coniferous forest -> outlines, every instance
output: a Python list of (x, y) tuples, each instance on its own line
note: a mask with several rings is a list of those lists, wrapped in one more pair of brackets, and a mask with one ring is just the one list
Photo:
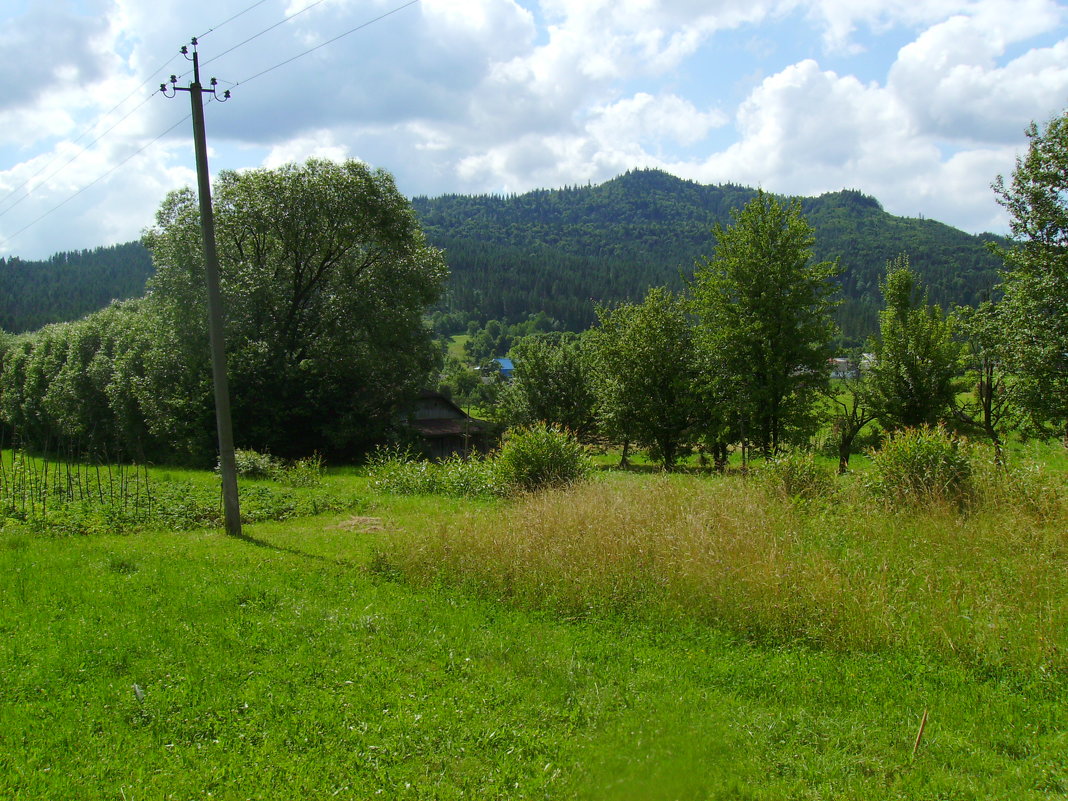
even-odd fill
[(34, 330), (50, 323), (76, 320), (107, 305), (111, 300), (124, 300), (141, 296), (153, 269), (150, 254), (138, 241), (113, 246), (59, 253), (44, 261), (0, 258), (0, 329), (14, 334)]
[[(457, 195), (414, 198), (413, 205), (431, 244), (444, 249), (451, 275), (437, 312), (452, 319), (457, 332), (470, 320), (519, 322), (541, 311), (567, 329), (580, 331), (596, 323), (596, 305), (640, 300), (651, 285), (680, 289), (700, 262), (714, 251), (713, 225), (729, 223), (731, 210), (741, 209), (757, 194), (755, 189), (734, 185), (703, 185), (654, 170), (636, 170), (599, 185), (530, 192), (506, 197)], [(839, 260), (842, 303), (835, 312), (846, 344), (858, 344), (875, 331), (881, 299), (877, 285), (888, 260), (906, 252), (933, 302), (948, 308), (956, 304), (975, 305), (988, 297), (997, 280), (998, 259), (985, 247), (994, 235), (974, 236), (933, 220), (900, 217), (885, 213), (877, 200), (852, 189), (801, 199), (803, 213), (815, 230), (815, 260)], [(139, 242), (59, 254), (45, 261), (0, 260), (0, 327), (11, 333), (32, 330), (48, 323), (77, 319), (113, 300), (140, 296), (152, 271), (151, 258)]]
[[(596, 186), (535, 191), (507, 197), (451, 195), (413, 200), (430, 242), (444, 249), (452, 273), (443, 308), (447, 312), (515, 322), (541, 310), (572, 330), (583, 330), (596, 322), (595, 305), (640, 299), (651, 285), (680, 289), (714, 248), (713, 225), (730, 223), (730, 211), (743, 208), (757, 193), (755, 189), (734, 185), (703, 185), (654, 170), (637, 170)], [(881, 300), (878, 285), (888, 259), (909, 252), (913, 267), (935, 303), (943, 306), (974, 305), (987, 298), (997, 281), (998, 259), (988, 251), (986, 242), (999, 239), (991, 235), (974, 236), (933, 220), (899, 217), (886, 213), (877, 200), (852, 189), (801, 199), (803, 214), (815, 230), (815, 260), (839, 260), (843, 302), (836, 312), (845, 342), (857, 344), (875, 331)]]

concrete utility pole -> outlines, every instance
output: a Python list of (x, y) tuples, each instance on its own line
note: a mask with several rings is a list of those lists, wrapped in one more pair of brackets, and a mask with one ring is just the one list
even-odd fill
[[(170, 95), (166, 84), (160, 84), (160, 91), (166, 96), (173, 97), (178, 90), (190, 92), (198, 184), (198, 189), (207, 290), (209, 328), (223, 501), (226, 532), (234, 537), (242, 534), (226, 365), (223, 318), (209, 174), (203, 104), (204, 92), (216, 95), (216, 80), (212, 77), (209, 89), (204, 89), (200, 82), (196, 37), (191, 42), (192, 46), (193, 80), (189, 87), (177, 87), (177, 76), (171, 75)], [(189, 58), (188, 48), (184, 45), (180, 51)], [(223, 100), (229, 99), (230, 94), (228, 90), (221, 95)]]

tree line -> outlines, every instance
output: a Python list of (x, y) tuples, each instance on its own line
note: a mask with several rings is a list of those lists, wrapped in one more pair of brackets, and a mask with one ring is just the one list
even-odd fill
[[(421, 315), (438, 298), (448, 271), (439, 251), (427, 245), (408, 201), (399, 194), (390, 175), (351, 160), (341, 164), (316, 160), (272, 170), (221, 173), (214, 187), (216, 230), (226, 317), (227, 357), (236, 445), (289, 457), (319, 452), (353, 455), (384, 438), (438, 364), (438, 355)], [(0, 344), (0, 415), (9, 433), (33, 448), (75, 442), (80, 450), (117, 457), (210, 464), (215, 460), (215, 445), (199, 208), (192, 189), (173, 191), (159, 207), (155, 225), (143, 236), (156, 268), (144, 298), (114, 303), (80, 320), (50, 325), (34, 333), (4, 336)]]
[[(601, 185), (537, 191), (508, 197), (451, 195), (413, 201), (430, 241), (445, 250), (452, 274), (438, 310), (446, 314), (463, 314), (483, 325), (494, 318), (505, 325), (520, 322), (530, 314), (543, 311), (568, 330), (581, 331), (597, 323), (596, 306), (639, 301), (651, 285), (682, 291), (693, 278), (694, 267), (712, 248), (711, 228), (729, 222), (731, 209), (740, 209), (757, 195), (756, 190), (731, 184), (711, 186), (683, 180), (656, 170), (635, 170)], [(878, 285), (886, 260), (904, 251), (911, 254), (913, 267), (929, 290), (932, 301), (948, 308), (956, 304), (975, 305), (993, 295), (1000, 260), (986, 247), (1000, 238), (989, 235), (973, 236), (933, 220), (897, 217), (884, 212), (877, 200), (854, 190), (844, 190), (810, 198), (798, 198), (803, 214), (815, 230), (814, 259), (839, 260), (840, 270), (835, 279), (842, 301), (833, 311), (840, 345), (858, 346), (877, 329), (880, 300)]]
[[(731, 209), (741, 208), (755, 196), (755, 190), (735, 185), (705, 186), (653, 170), (635, 170), (601, 185), (538, 191), (504, 197), (449, 195), (434, 199), (416, 198), (413, 203), (430, 242), (445, 252), (451, 275), (431, 314), (439, 319), (461, 319), (450, 334), (465, 330), (472, 321), (482, 328), (494, 319), (504, 326), (521, 324), (533, 314), (545, 313), (562, 330), (582, 331), (597, 323), (596, 306), (639, 300), (650, 286), (663, 285), (680, 292), (693, 276), (693, 265), (710, 250), (712, 225), (728, 221)], [(834, 311), (841, 345), (860, 345), (876, 328), (880, 301), (878, 282), (886, 260), (900, 252), (911, 253), (913, 266), (935, 302), (947, 308), (956, 304), (974, 305), (993, 296), (999, 262), (984, 245), (997, 237), (974, 237), (931, 220), (896, 217), (883, 211), (878, 201), (853, 189), (800, 199), (804, 215), (816, 230), (815, 259), (841, 259), (837, 284), (843, 301)], [(113, 301), (140, 297), (153, 270), (150, 253), (138, 242), (87, 251), (60, 253), (44, 261), (0, 260), (0, 328), (13, 333), (33, 330), (49, 323), (75, 320)]]
[(87, 250), (58, 253), (43, 261), (24, 260), (14, 257), (8, 259), (0, 258), (0, 329), (14, 334), (35, 330), (49, 323), (75, 320), (102, 308), (114, 300), (124, 300), (140, 297), (153, 270), (150, 255), (139, 241)]
[(543, 421), (565, 426), (583, 438), (619, 444), (625, 462), (631, 446), (647, 447), (669, 469), (684, 448), (695, 447), (724, 465), (729, 446), (768, 457), (809, 441), (819, 425), (830, 427), (843, 472), (864, 428), (875, 421), (885, 430), (941, 425), (991, 440), (1000, 459), (1005, 437), (1012, 431), (1068, 437), (1068, 119), (1065, 115), (1028, 130), (1030, 144), (1008, 181), (998, 177), (993, 190), (1010, 214), (1012, 241), (995, 249), (1005, 266), (995, 299), (945, 312), (933, 301), (905, 252), (888, 260), (878, 283), (877, 329), (830, 380), (840, 263), (814, 258), (814, 232), (799, 201), (785, 202), (760, 191), (727, 225), (714, 226), (714, 255), (700, 261), (683, 292), (661, 287), (650, 290), (642, 301), (597, 306), (597, 325), (582, 335), (554, 333), (531, 335), (514, 344), (515, 379), (500, 391), (498, 415), (512, 425)]
[[(887, 428), (942, 422), (984, 433), (997, 444), (1014, 427), (1068, 436), (1068, 219), (1064, 198), (1068, 196), (1068, 125), (1063, 117), (1029, 130), (1030, 146), (1008, 181), (999, 179), (994, 190), (1011, 215), (1013, 240), (997, 247), (1006, 268), (990, 299), (947, 316), (921, 287), (920, 274), (905, 256), (895, 256), (876, 282), (878, 333), (868, 341), (861, 377), (829, 384), (828, 359), (834, 352), (842, 262), (821, 257), (806, 203), (757, 192), (725, 223), (712, 226), (714, 249), (677, 288), (652, 289), (640, 300), (595, 304), (596, 325), (585, 335), (565, 334), (563, 321), (548, 313), (528, 314), (517, 323), (471, 328), (471, 348), (491, 352), (511, 339), (518, 375), (500, 402), (508, 421), (555, 420), (582, 434), (650, 448), (669, 466), (686, 446), (697, 445), (722, 463), (729, 446), (770, 456), (811, 436), (827, 406), (845, 458), (863, 425), (874, 418)], [(352, 455), (387, 437), (402, 420), (406, 405), (440, 369), (442, 355), (423, 316), (442, 296), (448, 272), (442, 253), (427, 242), (411, 204), (398, 194), (390, 176), (350, 160), (342, 164), (313, 160), (301, 165), (220, 175), (214, 190), (237, 445), (294, 457), (313, 451)], [(117, 302), (76, 322), (54, 324), (32, 333), (0, 336), (0, 417), (7, 434), (37, 447), (61, 441), (117, 457), (207, 463), (215, 458), (198, 206), (190, 189), (170, 193), (143, 239), (155, 268), (145, 297)], [(634, 215), (652, 213), (667, 195), (655, 188), (676, 181), (660, 173), (635, 173), (626, 179), (654, 183), (649, 199), (631, 202)], [(953, 381), (965, 359), (975, 382), (972, 402), (959, 403)], [(550, 213), (569, 220), (567, 205), (545, 192)], [(848, 200), (867, 213), (879, 211), (875, 202), (855, 192)], [(438, 308), (437, 322), (456, 327), (464, 315)]]

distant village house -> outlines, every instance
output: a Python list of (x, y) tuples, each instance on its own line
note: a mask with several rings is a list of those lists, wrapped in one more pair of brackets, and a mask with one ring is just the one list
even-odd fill
[(425, 390), (420, 393), (417, 405), (409, 421), (410, 426), (422, 438), (422, 450), (427, 459), (442, 460), (458, 455), (465, 457), (488, 453), (495, 444), (494, 428), (491, 423), (471, 417), (451, 400), (440, 392)]

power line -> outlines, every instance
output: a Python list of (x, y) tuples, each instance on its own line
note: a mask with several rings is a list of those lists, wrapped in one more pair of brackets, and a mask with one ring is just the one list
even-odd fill
[(91, 182), (48, 210), (20, 229), (4, 239), (9, 242), (31, 227), (110, 175), (135, 157), (139, 155), (180, 125), (188, 120), (190, 115), (186, 114), (153, 139), (110, 168)]
[[(151, 100), (154, 95), (150, 95), (139, 104), (118, 120), (110, 127), (82, 148), (63, 164), (43, 179), (42, 183), (51, 179), (84, 154), (85, 152)], [(20, 189), (28, 184), (55, 161), (54, 157), (48, 164), (25, 181), (7, 196), (4, 201)], [(32, 195), (28, 190), (27, 193), (16, 200), (0, 213), (1, 218), (26, 199)]]
[(278, 22), (261, 31), (203, 62), (202, 67), (218, 59), (251, 42), (272, 30), (288, 22), (307, 11), (326, 1), (324, 0), (315, 0), (311, 4), (292, 14), (287, 16)]
[[(178, 56), (176, 52), (149, 74), (144, 81), (109, 110), (101, 115), (72, 140), (70, 144), (75, 144), (100, 125), (113, 113), (136, 94), (173, 60)], [(0, 206), (53, 165), (59, 158), (58, 154), (50, 159), (19, 185), (10, 190), (0, 201)], [(64, 168), (151, 99), (156, 93), (152, 93), (134, 109), (123, 117), (110, 128), (80, 150), (78, 154), (63, 165)], [(28, 193), (0, 213), (0, 217), (27, 197)]]
[(268, 1), (269, 0), (259, 0), (243, 10), (223, 21), (211, 27), (205, 32), (195, 38), (202, 39), (209, 34), (257, 7)]
[(369, 26), (420, 2), (420, 0), (411, 0), (375, 18), (363, 23), (309, 49), (259, 72), (234, 84), (235, 86), (247, 83), (263, 75), (288, 64), (336, 41)]

